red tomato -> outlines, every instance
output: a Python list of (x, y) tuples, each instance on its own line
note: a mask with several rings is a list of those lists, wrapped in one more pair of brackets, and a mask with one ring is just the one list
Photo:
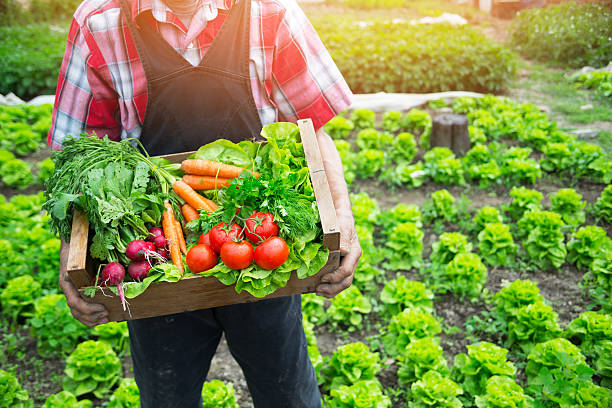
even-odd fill
[(205, 244), (211, 246), (210, 237), (210, 232), (205, 233), (207, 234), (201, 234), (200, 238), (199, 236), (198, 244)]
[(287, 260), (289, 253), (288, 247), (285, 241), (279, 237), (271, 237), (258, 246), (256, 248), (254, 252), (254, 260), (257, 265), (262, 268), (268, 270), (276, 269), (280, 266)]
[(192, 247), (187, 253), (186, 258), (186, 262), (191, 272), (196, 273), (202, 272), (210, 269), (216, 265), (218, 260), (217, 254), (215, 253), (209, 245), (203, 244), (199, 244)]
[(209, 237), (212, 249), (218, 254), (219, 254), (224, 243), (236, 239), (242, 239), (242, 228), (238, 224), (234, 223), (230, 226), (224, 223), (220, 223), (213, 227), (209, 233)]
[(247, 241), (243, 241), (238, 242), (232, 241), (228, 241), (222, 246), (220, 254), (223, 263), (228, 267), (235, 270), (243, 269), (249, 266), (253, 260), (253, 253), (254, 253), (252, 245)]
[(274, 220), (274, 215), (270, 213), (256, 212), (249, 217), (245, 222), (245, 226), (244, 231), (246, 238), (254, 244), (258, 244), (263, 241), (273, 236), (278, 235), (279, 230), (278, 226)]

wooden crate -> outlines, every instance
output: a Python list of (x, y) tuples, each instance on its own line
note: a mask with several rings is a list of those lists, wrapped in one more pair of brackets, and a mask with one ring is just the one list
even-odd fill
[[(263, 298), (257, 298), (245, 291), (239, 294), (235, 290), (235, 285), (224, 285), (213, 276), (196, 276), (184, 278), (177, 282), (163, 282), (151, 284), (145, 292), (132, 299), (126, 299), (129, 303), (129, 312), (123, 310), (119, 297), (108, 291), (103, 294), (99, 290), (93, 298), (84, 295), (84, 288), (93, 285), (95, 276), (94, 263), (88, 253), (88, 242), (89, 224), (83, 213), (77, 211), (74, 215), (67, 267), (68, 273), (84, 299), (91, 303), (101, 303), (109, 310), (109, 321), (119, 321), (157, 316), (240, 303), (257, 301), (262, 299), (314, 292), (323, 275), (338, 268), (340, 260), (339, 248), (340, 240), (340, 232), (332, 199), (317, 140), (311, 119), (297, 121), (301, 136), (319, 211), (323, 232), (323, 245), (330, 250), (328, 262), (318, 273), (305, 279), (298, 279), (294, 270), (286, 286)], [(173, 162), (180, 162), (194, 152), (189, 152), (163, 156)]]

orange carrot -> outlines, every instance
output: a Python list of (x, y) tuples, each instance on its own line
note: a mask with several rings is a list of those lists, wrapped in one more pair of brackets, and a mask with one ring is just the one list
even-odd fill
[(203, 176), (187, 174), (183, 176), (182, 180), (191, 187), (195, 190), (215, 190), (220, 188), (229, 186), (231, 180), (223, 178), (217, 178), (213, 176)]
[(225, 178), (231, 178), (238, 177), (242, 171), (246, 171), (250, 173), (255, 177), (259, 177), (260, 173), (243, 168), (218, 162), (198, 159), (186, 159), (181, 164), (181, 170), (188, 174), (205, 176), (209, 176)]
[(182, 212), (186, 222), (189, 222), (200, 217), (197, 211), (192, 207), (188, 204), (187, 203), (182, 206)]
[(168, 240), (172, 262), (179, 270), (183, 275), (184, 269), (180, 252), (180, 247), (178, 233), (176, 229), (174, 213), (171, 205), (168, 201), (164, 201), (164, 205), (166, 209), (163, 214), (162, 226), (165, 238)]
[(213, 211), (217, 209), (218, 209), (218, 205), (213, 201), (204, 197), (204, 199), (207, 203), (211, 209)]
[(185, 255), (187, 254), (186, 244), (182, 227), (179, 221), (175, 219), (174, 221), (175, 223), (175, 229), (176, 227), (178, 241), (181, 252)]
[(187, 184), (181, 180), (176, 180), (172, 186), (174, 192), (196, 210), (205, 209), (209, 212), (212, 212), (207, 202)]

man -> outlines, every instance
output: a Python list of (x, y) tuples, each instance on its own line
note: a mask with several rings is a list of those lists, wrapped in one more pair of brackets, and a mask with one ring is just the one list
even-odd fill
[[(84, 131), (116, 139), (130, 137), (139, 138), (149, 153), (155, 155), (191, 150), (221, 137), (236, 141), (257, 137), (263, 124), (279, 120), (292, 121), (309, 117), (313, 119), (341, 228), (343, 260), (339, 269), (325, 276), (316, 290), (319, 295), (331, 298), (350, 285), (361, 251), (355, 232), (353, 217), (340, 159), (332, 141), (321, 127), (337, 113), (349, 106), (351, 92), (309, 22), (293, 0), (241, 0), (232, 5), (221, 0), (129, 0), (85, 0), (75, 13), (59, 78), (52, 125), (47, 139), (52, 148), (59, 149), (66, 134), (77, 135)], [(201, 407), (200, 392), (221, 335), (225, 334), (231, 352), (243, 369), (256, 407), (319, 407), (320, 399), (313, 368), (309, 361), (301, 319), (300, 295), (128, 322), (135, 377), (140, 391), (142, 407)], [(90, 327), (108, 322), (106, 309), (101, 305), (85, 303), (66, 275), (67, 246), (62, 244), (59, 282), (75, 318)]]

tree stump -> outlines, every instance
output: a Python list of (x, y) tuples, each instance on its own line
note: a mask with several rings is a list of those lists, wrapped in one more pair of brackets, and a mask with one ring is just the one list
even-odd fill
[(430, 137), (430, 147), (446, 147), (452, 150), (457, 156), (461, 156), (467, 152), (470, 148), (470, 143), (468, 127), (468, 121), (466, 115), (450, 114), (446, 113), (433, 117), (432, 129)]

